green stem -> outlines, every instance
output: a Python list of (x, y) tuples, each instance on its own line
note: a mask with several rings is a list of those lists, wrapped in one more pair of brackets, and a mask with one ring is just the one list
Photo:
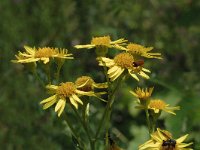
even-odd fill
[(91, 138), (87, 125), (85, 123), (81, 118), (81, 117), (76, 109), (77, 108), (74, 108), (71, 104), (71, 107), (75, 113), (79, 120), (82, 126), (85, 131), (90, 143), (91, 150), (94, 150), (94, 143)]
[(160, 116), (160, 114), (158, 115), (153, 116), (152, 123), (152, 133), (155, 132), (156, 126), (157, 121), (159, 116)]
[(62, 65), (58, 65), (57, 67), (56, 78), (57, 83), (59, 83), (60, 73), (60, 71), (62, 67)]
[[(76, 132), (75, 130), (71, 124), (67, 116), (66, 113), (63, 114), (64, 115), (65, 120), (67, 122), (67, 124), (71, 131), (71, 132), (75, 139), (78, 141), (79, 144), (78, 146), (79, 146), (79, 148), (84, 149), (83, 147), (84, 147), (83, 145), (85, 145), (81, 141), (83, 141), (78, 138), (79, 137)], [(83, 147), (82, 147), (83, 146)]]
[[(114, 102), (114, 95), (117, 90), (119, 87), (120, 83), (122, 79), (122, 78), (123, 77), (119, 78), (115, 87), (111, 94), (108, 96), (108, 101), (106, 107), (106, 109), (105, 109), (102, 117), (98, 127), (97, 131), (95, 135), (95, 141), (98, 137), (100, 132), (105, 119), (106, 118), (109, 111), (110, 110), (111, 110), (113, 102)], [(108, 119), (107, 122), (109, 121)]]
[(35, 77), (44, 88), (45, 86), (45, 84), (38, 75), (36, 71), (35, 70), (34, 75)]
[(145, 109), (146, 119), (149, 132), (149, 136), (152, 132), (151, 123), (150, 122), (148, 109), (146, 107)]
[(51, 84), (51, 72), (50, 67), (50, 63), (49, 61), (46, 65), (45, 63), (45, 69), (48, 80), (48, 84)]

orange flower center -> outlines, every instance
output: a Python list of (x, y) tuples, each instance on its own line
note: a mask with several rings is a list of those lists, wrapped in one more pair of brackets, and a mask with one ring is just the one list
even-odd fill
[(144, 51), (145, 47), (141, 45), (132, 43), (130, 44), (129, 45), (128, 43), (127, 48), (131, 53), (139, 54), (143, 53), (141, 52)]
[(93, 37), (91, 43), (92, 44), (97, 46), (101, 46), (101, 45), (105, 46), (109, 46), (111, 41), (110, 36), (104, 36), (102, 37)]
[(67, 98), (65, 97), (70, 97), (72, 95), (76, 93), (76, 88), (74, 83), (70, 82), (65, 82), (67, 83), (61, 83), (57, 90), (57, 94), (62, 97)]
[(128, 53), (121, 53), (117, 55), (116, 55), (114, 59), (114, 61), (117, 65), (122, 67), (123, 68), (127, 68), (128, 69), (133, 67), (133, 65), (134, 59), (132, 55)]
[(56, 54), (56, 53), (55, 49), (49, 47), (45, 47), (43, 48), (39, 48), (35, 53), (35, 57), (38, 58), (46, 57), (47, 58), (51, 57)]
[(149, 107), (151, 108), (160, 109), (161, 110), (165, 108), (166, 107), (166, 103), (164, 101), (160, 100), (153, 100), (151, 101), (150, 102)]

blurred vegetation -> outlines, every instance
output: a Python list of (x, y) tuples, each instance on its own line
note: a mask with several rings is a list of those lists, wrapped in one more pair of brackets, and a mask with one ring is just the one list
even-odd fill
[[(46, 97), (45, 92), (35, 80), (32, 75), (28, 72), (20, 65), (12, 64), (10, 61), (18, 51), (22, 49), (24, 45), (37, 46), (49, 46), (65, 48), (69, 49), (78, 59), (70, 63), (66, 63), (62, 71), (63, 81), (73, 81), (76, 77), (87, 74), (100, 80), (103, 80), (96, 70), (95, 56), (93, 51), (75, 50), (73, 46), (80, 43), (89, 43), (92, 36), (109, 35), (114, 39), (124, 37), (130, 41), (148, 46), (154, 46), (156, 51), (161, 52), (165, 59), (161, 61), (151, 60), (145, 65), (152, 70), (151, 79), (147, 81), (139, 83), (142, 86), (155, 86), (154, 97), (161, 98), (171, 104), (176, 105), (180, 105), (182, 109), (178, 111), (175, 117), (164, 114), (160, 120), (159, 126), (166, 128), (174, 134), (176, 138), (186, 133), (190, 133), (190, 141), (194, 141), (194, 150), (200, 149), (200, 99), (200, 68), (200, 43), (200, 1), (194, 0), (161, 1), (157, 0), (129, 0), (125, 1), (121, 0), (95, 0), (97, 1), (87, 0), (83, 1), (79, 0), (45, 0), (41, 1), (37, 0), (0, 0), (0, 6), (0, 81), (1, 85), (0, 106), (0, 144), (2, 149), (15, 150), (27, 149), (40, 150), (48, 148), (49, 150), (60, 149), (73, 149), (71, 136), (67, 127), (61, 118), (57, 118), (56, 114), (51, 109), (44, 112), (39, 104), (40, 100)], [(135, 149), (148, 138), (147, 130), (145, 126), (145, 118), (138, 116), (143, 114), (134, 108), (134, 98), (129, 94), (128, 90), (133, 89), (138, 83), (130, 82), (126, 82), (121, 88), (119, 95), (124, 99), (117, 99), (112, 117), (113, 123), (113, 129), (112, 131), (114, 140), (126, 149), (131, 150)], [(102, 106), (98, 111), (94, 109), (94, 119), (102, 110)], [(96, 105), (104, 106), (99, 103)], [(104, 139), (103, 133), (101, 138)]]

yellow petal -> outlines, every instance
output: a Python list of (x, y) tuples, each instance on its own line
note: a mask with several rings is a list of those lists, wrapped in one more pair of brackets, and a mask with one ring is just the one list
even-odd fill
[(83, 103), (80, 98), (76, 95), (74, 95), (76, 94), (72, 95), (72, 98), (78, 102), (83, 105)]
[(110, 67), (114, 65), (114, 63), (115, 65), (114, 60), (104, 57), (99, 57), (98, 59), (100, 67), (101, 66), (105, 66)]
[(181, 143), (187, 138), (189, 134), (187, 134), (181, 137), (176, 140), (177, 143)]
[(193, 144), (192, 142), (190, 143), (181, 143), (177, 144), (178, 146), (176, 147), (181, 148), (185, 148), (184, 150), (192, 150), (194, 149), (187, 148), (184, 147), (187, 147)]
[(109, 74), (113, 74), (117, 71), (119, 67), (118, 66), (114, 66), (110, 68), (107, 73)]
[(126, 40), (123, 38), (113, 41), (111, 41), (110, 44), (119, 44), (127, 42), (129, 40)]
[(126, 50), (127, 52), (127, 48), (124, 47), (116, 44), (111, 47), (113, 47), (120, 50)]
[(137, 75), (135, 75), (133, 71), (129, 69), (130, 70), (128, 70), (130, 75), (135, 79), (138, 81), (139, 81), (139, 77), (138, 79)]
[(23, 59), (17, 61), (20, 63), (28, 63), (35, 62), (39, 60), (39, 58), (29, 58), (27, 59)]
[(24, 46), (25, 49), (28, 53), (33, 55), (35, 53), (34, 49), (28, 46)]
[(151, 73), (151, 71), (145, 68), (143, 68), (141, 69), (145, 72)]
[(60, 99), (56, 105), (55, 110), (56, 113), (62, 106), (65, 102), (65, 100), (64, 99)]
[(94, 92), (92, 91), (87, 92), (79, 90), (76, 90), (76, 93), (83, 95), (92, 96), (94, 95)]
[(56, 90), (58, 89), (58, 86), (54, 85), (47, 85), (46, 87), (47, 89)]
[(114, 74), (110, 74), (109, 77), (110, 79), (111, 77), (111, 81), (114, 81), (116, 79), (123, 73), (124, 69), (120, 67), (118, 67), (118, 69)]
[(59, 118), (62, 113), (64, 109), (66, 104), (66, 100), (64, 100), (62, 105), (58, 111), (58, 116)]
[(105, 57), (100, 57), (100, 62), (102, 59), (103, 62), (108, 63), (113, 62), (113, 60)]
[(138, 96), (135, 92), (131, 91), (128, 91), (136, 97), (138, 97)]
[(107, 88), (108, 87), (108, 83), (107, 82), (105, 83), (95, 83), (93, 84), (95, 88)]
[(48, 58), (41, 58), (41, 59), (45, 65), (46, 64), (48, 63), (50, 59)]
[(78, 105), (77, 102), (72, 98), (74, 97), (69, 97), (71, 104), (77, 109), (78, 109)]
[(57, 102), (57, 99), (53, 99), (53, 100), (48, 102), (43, 105), (43, 109), (46, 109), (53, 105), (53, 104)]
[(142, 71), (141, 70), (138, 74), (143, 77), (147, 79), (149, 79), (149, 76), (145, 73)]
[(88, 44), (86, 45), (79, 45), (73, 46), (78, 49), (85, 48), (90, 49), (96, 46), (92, 44)]
[(53, 100), (57, 98), (56, 97), (58, 96), (54, 95), (50, 97), (41, 101), (40, 104), (43, 104)]
[(81, 88), (85, 86), (90, 80), (89, 78), (88, 80), (87, 80), (83, 83), (81, 85), (77, 86), (77, 88)]

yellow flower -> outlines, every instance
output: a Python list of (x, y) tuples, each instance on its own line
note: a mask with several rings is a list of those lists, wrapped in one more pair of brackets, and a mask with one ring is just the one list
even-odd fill
[(154, 99), (156, 100), (151, 100), (148, 106), (148, 109), (153, 110), (154, 113), (160, 113), (162, 110), (168, 113), (170, 113), (174, 115), (176, 115), (174, 112), (174, 110), (180, 110), (180, 107), (179, 106), (175, 107), (169, 107), (169, 104), (167, 104), (163, 101), (159, 99)]
[(78, 89), (85, 92), (92, 92), (95, 94), (91, 95), (103, 101), (105, 101), (104, 99), (100, 98), (100, 95), (105, 94), (107, 93), (105, 92), (94, 92), (94, 89), (97, 88), (101, 89), (102, 88), (107, 88), (108, 86), (108, 84), (106, 83), (95, 83), (93, 79), (91, 77), (87, 76), (82, 76), (78, 78), (77, 79), (75, 82), (75, 84), (77, 88)]
[(106, 88), (108, 87), (107, 83), (95, 83), (93, 79), (91, 77), (87, 76), (82, 76), (78, 78), (77, 78), (75, 82), (76, 85), (78, 89), (79, 89), (86, 92), (91, 91), (93, 91), (95, 87), (96, 88)]
[(149, 70), (144, 68), (141, 66), (134, 66), (133, 63), (135, 62), (133, 56), (131, 54), (127, 53), (120, 53), (113, 58), (115, 59), (111, 59), (104, 57), (100, 57), (98, 58), (100, 67), (101, 66), (105, 66), (109, 68), (108, 73), (108, 75), (111, 80), (112, 81), (116, 80), (124, 71), (128, 71), (129, 74), (138, 81), (139, 81), (139, 79), (136, 74), (137, 74), (147, 79), (149, 79), (149, 77), (145, 72), (151, 73), (150, 72)]
[(22, 53), (23, 52), (18, 52), (18, 55), (15, 55), (17, 59), (18, 60), (14, 60), (11, 62), (18, 63), (29, 63), (34, 62), (41, 61), (45, 64), (49, 62), (51, 58), (66, 59), (73, 59), (72, 54), (68, 54), (66, 49), (50, 48), (51, 47), (37, 48), (39, 49), (28, 47), (29, 46), (24, 46), (24, 47), (26, 51)]
[(95, 94), (92, 92), (85, 92), (77, 89), (76, 85), (74, 83), (70, 82), (65, 82), (67, 83), (62, 83), (58, 86), (54, 85), (49, 85), (46, 87), (53, 96), (50, 97), (41, 101), (40, 104), (44, 104), (43, 107), (43, 109), (47, 109), (48, 108), (54, 104), (57, 103), (55, 107), (55, 112), (59, 113), (58, 114), (58, 116), (60, 116), (64, 109), (66, 104), (66, 102), (70, 102), (77, 110), (78, 108), (78, 102), (79, 104), (83, 104), (83, 103), (79, 97), (82, 95), (92, 96)]
[(137, 55), (142, 56), (148, 58), (153, 58), (162, 59), (161, 54), (162, 53), (155, 53), (149, 52), (154, 48), (152, 47), (145, 47), (141, 45), (133, 43), (131, 43), (127, 45), (126, 48), (122, 49), (125, 50), (130, 53), (134, 55)]
[(137, 98), (141, 100), (145, 100), (149, 98), (149, 96), (150, 98), (154, 88), (152, 87), (148, 89), (149, 88), (144, 89), (137, 87), (138, 88), (134, 91), (130, 91), (131, 95), (132, 94)]
[(103, 36), (101, 37), (93, 37), (90, 44), (82, 45), (77, 45), (74, 47), (78, 49), (82, 48), (86, 48), (89, 49), (97, 47), (103, 47), (114, 48), (121, 49), (121, 46), (120, 45), (126, 44), (124, 43), (128, 41), (122, 38), (114, 41), (111, 41), (110, 36)]
[(172, 136), (170, 132), (163, 130), (162, 130), (158, 128), (157, 131), (152, 134), (151, 135), (151, 139), (143, 144), (139, 146), (139, 150), (193, 150), (190, 148), (186, 148), (189, 146), (193, 144), (194, 143), (183, 143), (183, 141), (187, 138), (188, 134), (185, 135), (175, 140), (176, 139), (172, 139)]
[(149, 96), (150, 98), (154, 88), (153, 87), (144, 89), (137, 87), (138, 88), (134, 91), (130, 91), (131, 95), (132, 93), (137, 99), (138, 97), (137, 102), (139, 105), (140, 106), (136, 106), (136, 108), (143, 109), (147, 107), (150, 101)]

